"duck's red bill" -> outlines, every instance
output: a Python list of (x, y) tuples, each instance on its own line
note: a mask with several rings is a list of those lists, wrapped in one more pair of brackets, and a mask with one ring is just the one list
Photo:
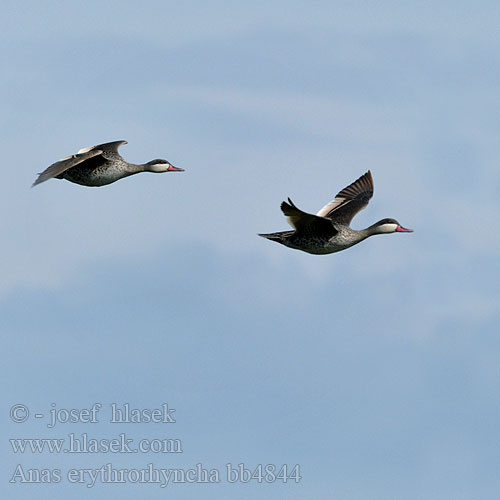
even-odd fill
[(184, 171), (184, 169), (172, 166), (171, 164), (168, 168), (168, 171)]
[(396, 232), (413, 232), (413, 230), (412, 229), (408, 229), (401, 226), (398, 226), (396, 230)]

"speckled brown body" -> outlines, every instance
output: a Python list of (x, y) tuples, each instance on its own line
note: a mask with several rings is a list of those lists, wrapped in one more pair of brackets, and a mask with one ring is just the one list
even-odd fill
[(330, 237), (324, 235), (304, 232), (300, 233), (293, 231), (287, 231), (260, 235), (282, 244), (288, 247), (306, 252), (311, 254), (322, 255), (334, 253), (348, 248), (364, 240), (369, 235), (362, 231), (356, 231), (348, 227), (338, 226), (334, 226), (336, 234)]
[(91, 187), (98, 187), (110, 184), (122, 178), (142, 171), (140, 166), (128, 163), (118, 154), (113, 152), (105, 151), (99, 156), (91, 159), (66, 171), (56, 178), (66, 179), (71, 182)]

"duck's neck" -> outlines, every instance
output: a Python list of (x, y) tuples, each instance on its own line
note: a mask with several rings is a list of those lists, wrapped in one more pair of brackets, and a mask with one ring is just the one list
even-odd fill
[(147, 166), (144, 164), (135, 164), (126, 162), (124, 170), (126, 176), (131, 175), (138, 173), (143, 172), (147, 170)]
[(378, 222), (374, 224), (365, 229), (358, 231), (363, 235), (363, 239), (364, 239), (371, 236), (381, 234), (387, 234), (393, 231), (386, 227)]

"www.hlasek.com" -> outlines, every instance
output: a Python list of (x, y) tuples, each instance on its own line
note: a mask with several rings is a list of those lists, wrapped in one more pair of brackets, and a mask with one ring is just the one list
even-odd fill
[(100, 453), (183, 453), (182, 439), (165, 438), (143, 439), (138, 440), (135, 446), (133, 438), (128, 438), (125, 433), (121, 433), (115, 438), (109, 439), (105, 438), (99, 439), (90, 437), (87, 433), (76, 434), (74, 433), (69, 433), (66, 438), (17, 438), (9, 439), (12, 451), (17, 454), (29, 452), (35, 454), (48, 452), (53, 453), (85, 454)]
[[(64, 477), (70, 484), (80, 484), (90, 488), (99, 483), (124, 484), (122, 483), (156, 484), (163, 488), (176, 483), (220, 483), (222, 478), (229, 483), (247, 483), (252, 482), (267, 483), (295, 481), (296, 484), (301, 481), (300, 466), (296, 464), (293, 468), (286, 465), (278, 466), (271, 464), (264, 465), (260, 464), (253, 468), (249, 468), (243, 463), (236, 465), (228, 463), (224, 471), (214, 468), (208, 469), (199, 463), (190, 469), (175, 468), (169, 469), (157, 468), (150, 462), (144, 469), (122, 469), (114, 468), (110, 462), (99, 468), (68, 469)], [(63, 472), (59, 469), (24, 469), (19, 463), (9, 483), (59, 483), (63, 481)]]

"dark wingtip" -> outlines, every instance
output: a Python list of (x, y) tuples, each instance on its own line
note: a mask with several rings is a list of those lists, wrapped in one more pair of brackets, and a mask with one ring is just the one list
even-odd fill
[[(294, 206), (293, 203), (288, 203), (285, 201), (283, 201), (280, 206), (282, 212), (286, 215), (287, 211), (293, 207)], [(289, 202), (292, 202), (290, 201), (292, 200), (288, 199)]]
[(287, 199), (287, 201), (283, 201), (280, 206), (283, 212), (286, 209), (293, 208), (297, 208), (294, 203), (289, 196)]

